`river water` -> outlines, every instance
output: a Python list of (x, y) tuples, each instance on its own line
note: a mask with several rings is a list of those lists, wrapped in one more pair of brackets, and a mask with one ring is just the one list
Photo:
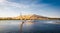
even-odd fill
[[(58, 20), (36, 20), (30, 21), (32, 20), (27, 20), (27, 22), (24, 22), (22, 26), (21, 23), (22, 25), (22, 21), (20, 20), (0, 20), (0, 33), (60, 33), (60, 21)], [(57, 23), (56, 24), (56, 22), (57, 22)]]

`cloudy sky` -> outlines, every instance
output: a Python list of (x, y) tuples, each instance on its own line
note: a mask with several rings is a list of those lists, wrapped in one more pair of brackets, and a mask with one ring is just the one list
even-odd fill
[(60, 14), (59, 16), (60, 12), (60, 0), (0, 0), (0, 17), (12, 17), (20, 15), (22, 12), (23, 15), (28, 14), (35, 14), (44, 16), (48, 17), (52, 17), (56, 18), (54, 17), (60, 18)]

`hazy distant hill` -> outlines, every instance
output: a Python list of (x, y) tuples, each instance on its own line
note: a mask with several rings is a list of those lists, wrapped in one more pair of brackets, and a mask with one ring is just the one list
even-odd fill
[(24, 19), (31, 20), (47, 20), (49, 18), (41, 16), (33, 14), (34, 15), (22, 15), (22, 18), (21, 16), (15, 17), (19, 19), (20, 18), (21, 20), (21, 17), (24, 21)]
[(34, 14), (32, 15), (25, 15), (14, 17), (10, 17), (4, 18), (0, 18), (0, 20), (22, 20), (20, 19), (25, 20), (60, 20), (60, 18), (51, 18), (38, 15)]
[(24, 15), (15, 17), (18, 19), (21, 19), (26, 20), (24, 19), (29, 20), (60, 20), (60, 18), (51, 18), (38, 15), (35, 14), (31, 15)]

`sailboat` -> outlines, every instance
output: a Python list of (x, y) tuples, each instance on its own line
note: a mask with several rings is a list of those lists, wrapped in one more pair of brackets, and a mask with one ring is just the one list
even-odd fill
[(22, 20), (23, 16), (22, 18), (22, 13), (20, 13), (21, 19), (20, 18), (21, 22), (20, 29), (20, 33), (23, 33), (23, 25), (25, 21)]
[(35, 20), (26, 20), (26, 17), (23, 21), (22, 17), (23, 19), (22, 14), (23, 13), (20, 13), (21, 19), (20, 17), (21, 22), (20, 29), (20, 33), (23, 33), (23, 27), (24, 23), (29, 24), (33, 24), (34, 22), (33, 21)]

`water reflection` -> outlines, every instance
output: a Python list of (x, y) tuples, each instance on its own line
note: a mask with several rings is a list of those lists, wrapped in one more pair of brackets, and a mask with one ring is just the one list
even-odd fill
[[(0, 33), (53, 33), (51, 32), (56, 33), (54, 32), (59, 33), (60, 33), (60, 24), (53, 24), (57, 21), (55, 20), (56, 21), (51, 20), (53, 21), (41, 20), (37, 20), (31, 21), (29, 20), (25, 22), (22, 24), (23, 23), (19, 20), (6, 20), (4, 21), (0, 21)], [(60, 21), (58, 21), (56, 22), (60, 22)]]
[(32, 25), (34, 24), (34, 22), (29, 20), (28, 21), (24, 21), (20, 23), (20, 33), (23, 33), (25, 30), (25, 32), (30, 30)]
[(49, 21), (43, 23), (52, 24), (60, 24), (60, 21), (58, 20), (53, 20), (55, 21)]

